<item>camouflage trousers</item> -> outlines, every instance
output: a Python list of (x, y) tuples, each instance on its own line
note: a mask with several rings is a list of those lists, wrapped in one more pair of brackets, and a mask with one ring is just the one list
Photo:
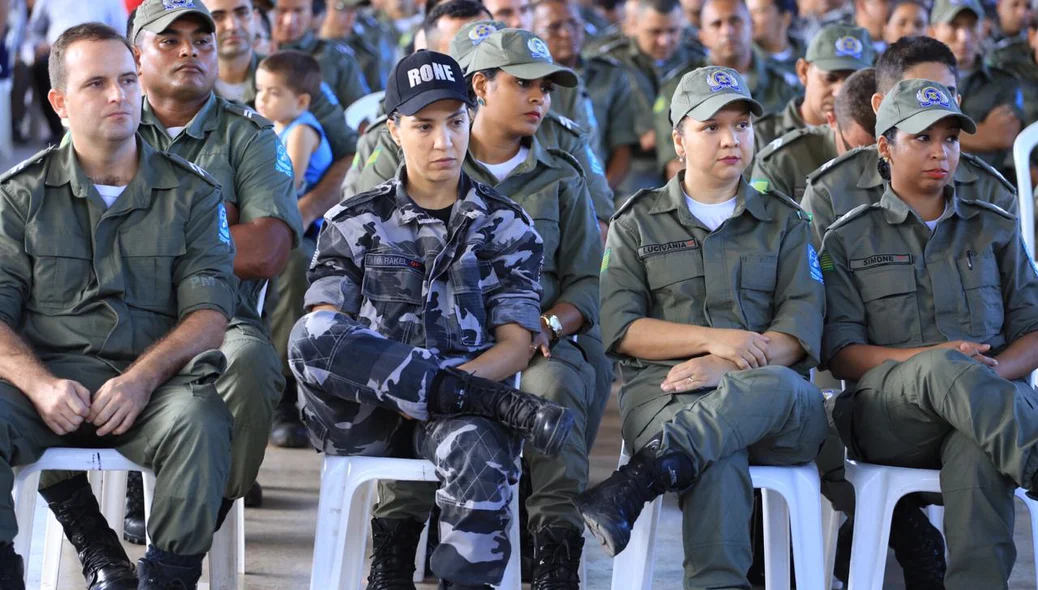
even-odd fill
[(304, 401), (303, 416), (316, 449), (334, 455), (388, 456), (403, 458), (424, 458), (434, 463), (440, 482), (434, 498), (441, 511), (439, 530), (441, 543), (430, 559), (435, 576), (460, 584), (499, 584), (511, 552), (507, 531), (510, 520), (511, 487), (518, 480), (521, 440), (505, 427), (480, 416), (457, 416), (430, 421), (426, 401), (437, 372), (444, 366), (459, 364), (461, 359), (445, 359), (425, 350), (388, 339), (342, 314), (322, 310), (305, 315), (293, 329), (289, 344), (289, 362)]

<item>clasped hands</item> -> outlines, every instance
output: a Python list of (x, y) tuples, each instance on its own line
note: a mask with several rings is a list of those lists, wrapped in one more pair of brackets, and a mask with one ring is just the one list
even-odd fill
[(113, 378), (103, 384), (93, 396), (85, 386), (74, 380), (54, 378), (25, 393), (47, 426), (55, 433), (62, 436), (78, 430), (85, 421), (97, 427), (97, 436), (104, 436), (109, 434), (120, 435), (126, 433), (132, 426), (149, 401), (153, 388), (129, 372)]
[(770, 363), (769, 348), (770, 338), (764, 335), (748, 331), (732, 329), (713, 329), (706, 344), (707, 354), (690, 359), (673, 367), (660, 387), (666, 393), (680, 393), (700, 389), (716, 388), (724, 374), (732, 371), (763, 367)]

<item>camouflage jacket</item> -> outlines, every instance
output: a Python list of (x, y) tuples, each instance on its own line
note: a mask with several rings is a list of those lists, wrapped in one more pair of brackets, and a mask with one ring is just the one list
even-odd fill
[(458, 196), (447, 227), (417, 205), (405, 192), (405, 166), (401, 166), (395, 178), (344, 201), (326, 214), (308, 276), (311, 284), (305, 298), (306, 308), (330, 303), (362, 325), (392, 340), (423, 348), (443, 357), (473, 358), (494, 344), (494, 328), (514, 322), (537, 334), (540, 330), (541, 288), (539, 281), (543, 259), (543, 243), (529, 216), (517, 204), (462, 174)]

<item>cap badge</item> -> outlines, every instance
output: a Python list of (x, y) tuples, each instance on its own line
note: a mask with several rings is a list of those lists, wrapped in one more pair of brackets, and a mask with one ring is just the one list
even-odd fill
[(835, 43), (835, 47), (836, 55), (840, 57), (852, 57), (856, 59), (861, 59), (864, 47), (862, 42), (856, 37), (848, 35), (840, 38)]
[(916, 96), (920, 106), (924, 107), (941, 106), (946, 108), (950, 106), (949, 98), (940, 90), (932, 86), (926, 87), (918, 91)]
[(468, 33), (468, 37), (472, 42), (473, 46), (477, 45), (498, 30), (494, 25), (486, 23), (481, 23), (473, 27)]
[(165, 10), (170, 10), (195, 7), (193, 0), (162, 0), (162, 3)]
[(537, 59), (545, 60), (549, 62), (553, 62), (553, 59), (547, 46), (540, 38), (531, 38), (527, 44), (532, 56)]
[(716, 92), (726, 88), (732, 89), (738, 91), (739, 89), (739, 83), (729, 74), (722, 70), (716, 70), (708, 75), (707, 82), (712, 92)]

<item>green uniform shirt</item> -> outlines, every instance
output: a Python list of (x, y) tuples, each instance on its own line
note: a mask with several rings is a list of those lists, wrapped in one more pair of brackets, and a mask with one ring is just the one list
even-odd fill
[(558, 301), (570, 303), (580, 311), (585, 320), (582, 333), (589, 330), (599, 322), (599, 296), (598, 273), (602, 258), (601, 237), (580, 164), (567, 152), (554, 148), (545, 148), (535, 137), (528, 139), (529, 155), (506, 178), (500, 181), (468, 153), (464, 163), (464, 172), (474, 180), (487, 185), (519, 204), (533, 220), (535, 228), (543, 240), (544, 261), (539, 282), (543, 290), (541, 305), (543, 310), (551, 309)]
[(1011, 55), (997, 56), (992, 65), (1014, 76), (1019, 83), (1023, 98), (1023, 125), (1026, 126), (1038, 121), (1038, 66), (1033, 57), (1033, 52), (1029, 48), (1021, 49)]
[[(812, 240), (816, 247), (820, 246), (825, 232), (835, 221), (856, 207), (871, 204), (879, 201), (884, 191), (884, 182), (877, 169), (878, 153), (876, 146), (864, 146), (850, 151), (830, 161), (809, 175), (801, 204), (812, 217)], [(1015, 187), (993, 168), (977, 157), (963, 152), (953, 178), (957, 193), (971, 195), (994, 204), (1014, 214), (1017, 210), (1017, 199)]]
[(580, 60), (575, 70), (584, 82), (589, 92), (595, 118), (599, 126), (598, 144), (595, 148), (600, 161), (608, 162), (611, 152), (624, 146), (638, 146), (639, 139), (634, 127), (634, 113), (632, 109), (632, 89), (629, 75), (619, 60), (604, 55)]
[(551, 103), (550, 110), (566, 118), (575, 122), (588, 134), (591, 145), (599, 159), (604, 162), (604, 158), (599, 149), (601, 144), (601, 132), (598, 119), (594, 110), (590, 94), (582, 76), (578, 75), (578, 85), (571, 88), (556, 85), (551, 93)]
[(234, 312), (233, 244), (231, 240), (219, 184), (202, 169), (174, 155), (158, 152), (138, 137), (138, 172), (111, 207), (107, 207), (93, 184), (78, 163), (70, 140), (41, 152), (0, 177), (0, 320), (19, 333), (43, 360), (65, 354), (96, 356), (121, 372), (191, 312), (212, 309), (229, 318)]
[[(803, 90), (798, 83), (791, 85), (782, 71), (772, 64), (760, 54), (755, 51), (749, 71), (742, 74), (754, 100), (761, 104), (766, 114), (779, 111), (793, 99), (800, 96)], [(672, 97), (683, 75), (708, 63), (699, 63), (668, 75), (653, 106), (653, 111), (657, 140), (656, 152), (658, 165), (661, 170), (670, 162), (676, 159), (677, 155), (671, 139), (672, 126), (669, 115)]]
[(787, 50), (778, 54), (768, 53), (759, 46), (755, 45), (756, 51), (765, 55), (775, 65), (788, 75), (796, 76), (795, 66), (797, 61), (805, 56), (807, 47), (803, 41), (794, 36), (790, 36)]
[[(641, 317), (715, 328), (781, 332), (797, 338), (807, 353), (804, 360), (793, 368), (804, 374), (819, 360), (824, 307), (822, 277), (810, 239), (806, 214), (791, 200), (775, 193), (762, 194), (742, 182), (733, 216), (712, 232), (690, 214), (682, 185), (683, 171), (662, 188), (638, 192), (617, 213), (610, 228), (601, 271), (602, 317), (603, 340), (607, 350), (615, 354), (630, 325)], [(670, 368), (686, 359), (658, 361), (621, 357), (621, 396), (635, 396), (620, 405), (631, 406), (654, 400), (663, 404), (672, 396), (659, 388)]]
[(1006, 345), (1038, 328), (1038, 276), (1023, 247), (1016, 217), (987, 202), (969, 199), (977, 193), (969, 187), (946, 188), (948, 207), (932, 233), (912, 209), (887, 188), (878, 202), (858, 208), (835, 223), (826, 234), (820, 260), (826, 282), (827, 312), (823, 343), (824, 357), (827, 362), (843, 348), (856, 343), (899, 348), (928, 346), (961, 339), (991, 345), (990, 357), (999, 354)]
[(298, 50), (313, 56), (320, 66), (323, 79), (332, 89), (339, 102), (344, 108), (371, 92), (362, 75), (353, 51), (347, 45), (317, 38), (313, 32), (307, 32), (302, 38), (294, 43), (280, 45), (279, 50)]
[[(240, 223), (247, 223), (263, 217), (282, 220), (293, 232), (293, 246), (297, 245), (302, 235), (302, 222), (296, 201), (293, 168), (284, 146), (278, 139), (270, 122), (246, 107), (221, 99), (214, 94), (177, 137), (171, 139), (145, 97), (139, 133), (153, 147), (180, 156), (205, 170), (221, 186), (223, 199), (237, 207)], [(237, 288), (235, 319), (247, 321), (258, 327), (263, 325), (257, 309), (259, 295), (266, 281), (243, 281)]]
[[(333, 159), (337, 161), (351, 156), (356, 152), (358, 135), (354, 130), (345, 124), (343, 108), (335, 95), (327, 85), (322, 83), (322, 93), (318, 96), (311, 97), (310, 111), (318, 120), (325, 132), (333, 153)], [(242, 101), (254, 109), (256, 96), (255, 74), (262, 57), (254, 53), (248, 69), (246, 90)]]
[(372, 44), (363, 35), (355, 34), (346, 38), (337, 40), (337, 42), (349, 48), (353, 53), (354, 57), (367, 85), (372, 92), (384, 90), (388, 79), (389, 70), (384, 68), (384, 64), (378, 46)]
[[(608, 222), (614, 210), (613, 194), (604, 175), (604, 169), (592, 150), (587, 135), (573, 121), (549, 112), (535, 134), (542, 147), (559, 149), (572, 156), (582, 168), (596, 216), (601, 221)], [(358, 145), (357, 153), (344, 182), (343, 195), (347, 197), (369, 190), (394, 177), (402, 159), (402, 153), (390, 135), (383, 116), (376, 120), (367, 128)]]
[(755, 153), (760, 154), (768, 144), (790, 132), (808, 127), (801, 115), (800, 108), (804, 97), (798, 96), (789, 101), (781, 111), (768, 113), (753, 122), (755, 142)]
[[(1001, 105), (1011, 105), (1023, 122), (1025, 118), (1023, 96), (1020, 84), (1012, 74), (984, 64), (982, 58), (977, 58), (979, 66), (973, 72), (961, 73), (958, 91), (962, 98), (961, 111), (978, 123), (984, 120), (992, 110)], [(975, 154), (1004, 174), (1015, 175), (1011, 149)]]
[(808, 127), (792, 131), (766, 145), (755, 159), (751, 183), (760, 191), (773, 190), (791, 197), (799, 203), (806, 189), (808, 175), (838, 155), (835, 140), (835, 134), (828, 125), (814, 127)]

